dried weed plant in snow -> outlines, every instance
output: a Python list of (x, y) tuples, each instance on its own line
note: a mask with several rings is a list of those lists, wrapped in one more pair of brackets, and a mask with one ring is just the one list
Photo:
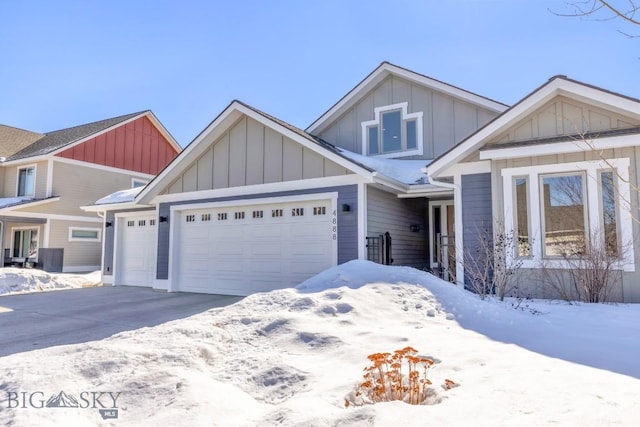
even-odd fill
[[(427, 377), (430, 368), (435, 362), (432, 358), (418, 356), (418, 351), (411, 347), (406, 347), (393, 353), (374, 353), (367, 357), (373, 364), (364, 369), (364, 380), (345, 399), (345, 406), (359, 406), (381, 402), (394, 401), (402, 401), (413, 405), (432, 404), (440, 403), (442, 399), (434, 389), (430, 387), (432, 383)], [(442, 386), (445, 391), (460, 385), (447, 378)]]

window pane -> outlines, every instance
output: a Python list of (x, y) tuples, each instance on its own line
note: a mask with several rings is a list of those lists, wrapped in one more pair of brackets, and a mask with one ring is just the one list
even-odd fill
[(98, 231), (96, 230), (87, 230), (73, 229), (71, 232), (71, 237), (74, 238), (78, 238), (83, 239), (81, 238), (90, 239), (97, 239), (98, 237)]
[(21, 231), (15, 231), (14, 233), (13, 248), (13, 257), (20, 257), (21, 249)]
[(407, 149), (413, 149), (417, 148), (417, 139), (416, 124), (416, 120), (406, 121), (406, 141)]
[(402, 122), (401, 117), (401, 111), (397, 110), (382, 114), (382, 132), (383, 152), (390, 152), (402, 150), (402, 143), (401, 126)]
[(377, 154), (379, 153), (378, 134), (378, 126), (372, 126), (368, 128), (368, 146), (369, 154)]
[(574, 255), (584, 252), (585, 238), (585, 228), (583, 186), (583, 175), (567, 175), (563, 176), (546, 177), (542, 178), (543, 194), (543, 203), (545, 227), (544, 234), (544, 248), (546, 256)]
[(607, 255), (614, 256), (618, 255), (617, 223), (617, 219), (615, 195), (615, 185), (613, 171), (601, 172), (601, 185), (602, 201), (604, 236), (604, 241)]
[(30, 238), (29, 240), (28, 253), (28, 257), (31, 258), (35, 258), (37, 254), (38, 240), (38, 234), (37, 230), (33, 229), (35, 230), (30, 230), (29, 229), (27, 233), (24, 234), (28, 234)]
[(34, 193), (35, 176), (35, 172), (34, 168), (28, 168), (19, 170), (18, 185), (18, 196), (32, 196)]
[(528, 204), (528, 182), (526, 178), (515, 178), (515, 184), (516, 200), (515, 205), (516, 209), (516, 230), (514, 230), (517, 237), (517, 256), (526, 257), (531, 255), (531, 251), (529, 231)]

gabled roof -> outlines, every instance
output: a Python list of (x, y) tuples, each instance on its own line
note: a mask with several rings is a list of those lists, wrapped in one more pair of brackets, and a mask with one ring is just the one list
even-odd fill
[(288, 137), (353, 172), (360, 175), (372, 177), (376, 171), (347, 157), (337, 147), (290, 124), (265, 113), (238, 100), (234, 100), (201, 132), (197, 135), (195, 139), (144, 188), (135, 198), (136, 203), (148, 203), (167, 185), (180, 175), (182, 167), (186, 167), (207, 149), (209, 143), (216, 140), (224, 134), (229, 126), (243, 115), (250, 117)]
[(374, 70), (320, 117), (313, 122), (306, 130), (308, 133), (319, 133), (326, 126), (354, 105), (361, 99), (372, 89), (389, 75), (394, 75), (446, 94), (463, 99), (468, 102), (496, 112), (502, 112), (509, 106), (502, 103), (432, 78), (384, 61)]
[[(427, 168), (427, 172), (430, 177), (436, 178), (448, 167), (458, 162), (480, 148), (492, 138), (496, 137), (510, 127), (555, 97), (561, 95), (582, 102), (594, 105), (640, 120), (640, 100), (595, 86), (571, 79), (563, 75), (553, 77), (498, 116), (455, 146), (434, 160)], [(548, 143), (551, 141), (540, 139), (536, 143)], [(534, 145), (537, 141), (527, 141), (527, 145)], [(564, 139), (570, 139), (569, 135)]]
[(0, 125), (0, 156), (5, 158), (10, 156), (24, 148), (32, 144), (39, 139), (44, 138), (43, 134), (4, 125)]
[(73, 127), (46, 133), (40, 138), (31, 144), (6, 158), (7, 162), (51, 153), (67, 146), (75, 142), (86, 138), (119, 124), (147, 113), (148, 111), (138, 112)]

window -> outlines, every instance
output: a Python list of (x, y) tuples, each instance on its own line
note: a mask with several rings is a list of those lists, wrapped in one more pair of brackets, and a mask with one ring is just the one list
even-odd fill
[(237, 220), (246, 218), (245, 217), (245, 213), (242, 211), (238, 211), (240, 212), (235, 212), (234, 217)]
[(585, 216), (584, 185), (584, 174), (566, 174), (557, 176), (541, 176), (543, 221), (544, 221), (543, 250), (544, 255), (549, 257), (584, 253), (587, 233)]
[(151, 226), (155, 226), (156, 222), (156, 220), (154, 219), (150, 219), (149, 221), (149, 225)]
[(195, 222), (195, 215), (191, 214), (190, 215), (186, 215), (186, 219), (185, 217), (186, 222)]
[(320, 206), (322, 207), (314, 207), (313, 210), (313, 215), (325, 215), (326, 213), (326, 207), (324, 206)]
[(293, 217), (300, 216), (304, 216), (304, 208), (292, 208), (292, 210), (291, 214)]
[(228, 216), (227, 213), (218, 213), (217, 216), (218, 221), (228, 220), (227, 219)]
[(140, 225), (141, 227), (146, 225), (146, 220), (139, 220), (138, 223), (139, 227)]
[(255, 210), (257, 211), (253, 211), (252, 216), (253, 214), (253, 218), (263, 218), (263, 211), (261, 210)]
[(147, 185), (149, 181), (147, 180), (132, 178), (132, 188), (136, 188), (141, 187)]
[(35, 166), (30, 166), (18, 169), (17, 192), (17, 197), (33, 197), (35, 194), (35, 180), (36, 170)]
[(131, 220), (130, 220), (128, 221), (127, 222), (127, 227), (131, 227), (135, 226), (135, 221)]
[(374, 120), (361, 123), (362, 129), (362, 154), (386, 157), (398, 157), (423, 153), (422, 134), (422, 112), (407, 114), (408, 102), (387, 106), (374, 108)]
[(69, 230), (69, 236), (68, 234), (69, 241), (76, 241), (99, 242), (101, 239), (101, 230), (97, 228), (88, 228), (74, 227), (70, 227)]
[(38, 244), (38, 228), (26, 228), (24, 229), (13, 229), (12, 256), (14, 258), (37, 258)]
[(211, 219), (211, 215), (210, 213), (206, 213), (201, 215), (201, 221), (205, 221), (204, 222), (212, 220)]
[(528, 212), (529, 208), (528, 197), (528, 179), (525, 177), (519, 177), (515, 179), (515, 211), (516, 219), (515, 223), (516, 227), (514, 233), (517, 238), (517, 257), (529, 257), (531, 254), (531, 245), (529, 227), (529, 216)]
[(281, 209), (273, 209), (272, 212), (272, 217), (282, 217), (283, 215), (283, 210)]
[(563, 261), (564, 256), (579, 255), (585, 250), (587, 243), (601, 245), (609, 255), (619, 256), (617, 268), (634, 271), (635, 265), (632, 209), (629, 205), (631, 190), (629, 182), (630, 158), (617, 158), (613, 159), (509, 168), (502, 169), (504, 196), (504, 220), (505, 232), (516, 232), (518, 237), (518, 246), (511, 256), (522, 256), (523, 268), (538, 268), (543, 258), (547, 266), (555, 268), (568, 268), (569, 264)]

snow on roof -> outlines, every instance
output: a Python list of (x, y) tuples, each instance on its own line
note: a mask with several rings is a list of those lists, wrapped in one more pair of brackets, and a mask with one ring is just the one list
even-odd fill
[(24, 202), (32, 200), (31, 198), (25, 197), (12, 197), (8, 198), (0, 198), (0, 208), (10, 207), (10, 206), (22, 204)]
[(96, 201), (94, 205), (99, 205), (119, 203), (133, 202), (135, 198), (145, 186), (139, 186), (141, 187), (130, 188), (125, 190), (121, 190), (104, 197)]
[(430, 163), (430, 160), (410, 160), (388, 159), (383, 158), (366, 156), (359, 154), (340, 148), (338, 148), (342, 155), (356, 162), (373, 169), (378, 172), (390, 178), (406, 184), (428, 184), (428, 179), (426, 175), (422, 170)]

